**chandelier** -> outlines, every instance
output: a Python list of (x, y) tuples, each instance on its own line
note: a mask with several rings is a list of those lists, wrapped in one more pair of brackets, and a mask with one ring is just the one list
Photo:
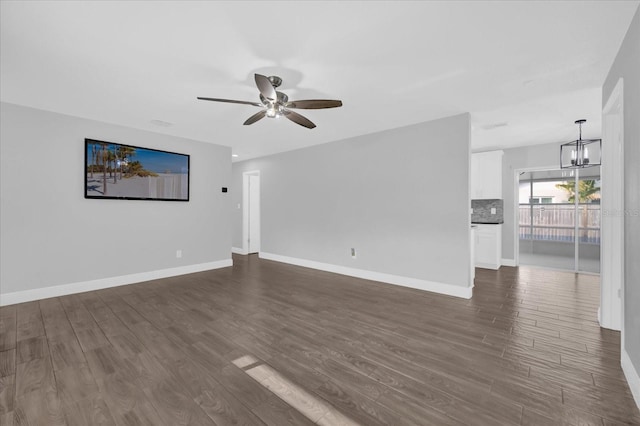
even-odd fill
[(561, 145), (560, 156), (561, 168), (566, 169), (584, 168), (601, 165), (601, 139), (582, 139), (582, 124), (586, 122), (585, 118), (574, 122), (579, 125), (579, 139)]

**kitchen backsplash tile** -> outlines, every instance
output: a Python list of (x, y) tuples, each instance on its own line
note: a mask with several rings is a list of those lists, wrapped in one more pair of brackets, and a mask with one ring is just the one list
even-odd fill
[[(471, 215), (471, 223), (503, 223), (504, 219), (503, 199), (477, 199), (475, 200), (471, 200), (471, 207), (474, 211)], [(495, 214), (490, 213), (493, 207), (495, 210)]]

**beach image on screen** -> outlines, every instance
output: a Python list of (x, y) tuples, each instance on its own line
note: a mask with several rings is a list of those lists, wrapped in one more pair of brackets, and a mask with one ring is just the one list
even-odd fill
[(86, 166), (85, 185), (85, 198), (112, 198), (189, 201), (189, 156), (170, 152), (87, 139), (85, 143)]

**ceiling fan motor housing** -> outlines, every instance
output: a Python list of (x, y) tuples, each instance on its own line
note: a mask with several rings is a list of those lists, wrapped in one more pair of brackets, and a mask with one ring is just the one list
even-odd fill
[(276, 76), (269, 76), (268, 78), (274, 88), (275, 88), (279, 87), (282, 83), (282, 79), (280, 77)]
[[(277, 104), (283, 104), (287, 102), (288, 102), (288, 96), (285, 94), (281, 92), (278, 91), (276, 92), (277, 96)], [(272, 103), (261, 94), (259, 96), (261, 102), (266, 106), (268, 106)]]

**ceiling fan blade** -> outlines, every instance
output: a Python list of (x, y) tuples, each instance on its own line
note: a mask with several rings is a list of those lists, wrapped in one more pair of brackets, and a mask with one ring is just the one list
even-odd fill
[(269, 101), (273, 101), (277, 100), (277, 95), (276, 91), (268, 77), (260, 74), (255, 74), (255, 81), (258, 88), (263, 97), (269, 100)]
[(298, 100), (296, 101), (291, 101), (284, 104), (284, 106), (288, 108), (309, 109), (319, 109), (341, 107), (343, 102), (339, 100)]
[(303, 116), (297, 113), (292, 111), (285, 110), (281, 112), (283, 113), (283, 115), (290, 120), (300, 125), (308, 128), (311, 129), (316, 127), (316, 125), (312, 122)]
[(256, 122), (265, 117), (267, 111), (266, 110), (262, 110), (248, 118), (243, 124), (246, 125), (250, 125)]
[(217, 98), (197, 97), (197, 99), (202, 100), (212, 101), (219, 102), (230, 103), (241, 104), (252, 105), (262, 107), (263, 105), (257, 102), (253, 102), (236, 100), (223, 99)]

